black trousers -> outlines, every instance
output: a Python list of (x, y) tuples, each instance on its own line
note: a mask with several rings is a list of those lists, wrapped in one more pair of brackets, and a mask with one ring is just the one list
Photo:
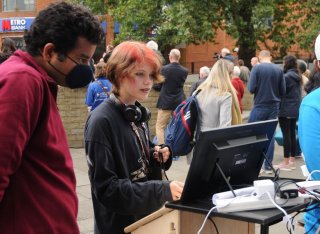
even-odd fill
[(296, 124), (297, 118), (293, 118), (279, 117), (279, 122), (280, 126), (283, 136), (283, 141), (284, 157), (286, 158), (290, 158), (288, 157), (293, 156), (293, 158), (296, 154), (296, 147), (297, 143), (296, 136)]

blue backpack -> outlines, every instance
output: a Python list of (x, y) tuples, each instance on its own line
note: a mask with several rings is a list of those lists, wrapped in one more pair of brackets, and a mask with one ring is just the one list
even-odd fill
[(175, 110), (165, 131), (165, 143), (171, 147), (174, 156), (180, 156), (188, 154), (192, 149), (195, 144), (194, 139), (194, 133), (196, 128), (199, 110), (198, 100), (197, 102), (196, 95), (201, 91), (199, 90), (177, 106)]

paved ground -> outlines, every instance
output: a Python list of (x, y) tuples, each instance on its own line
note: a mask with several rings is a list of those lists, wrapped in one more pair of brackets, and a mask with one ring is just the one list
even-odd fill
[[(87, 174), (87, 167), (84, 153), (84, 149), (70, 149), (73, 157), (76, 176), (77, 178), (77, 192), (79, 200), (79, 207), (78, 222), (80, 229), (81, 233), (85, 234), (89, 234), (93, 233), (93, 212), (91, 200), (90, 186)], [(184, 181), (186, 177), (188, 169), (189, 168), (186, 162), (186, 157), (180, 157), (179, 161), (174, 161), (172, 166), (167, 174), (170, 180), (175, 180)], [(299, 158), (297, 161), (297, 169), (289, 172), (281, 172), (279, 177), (288, 178), (303, 178), (303, 176), (299, 167), (299, 166), (303, 164), (303, 159)], [(284, 222), (270, 227), (270, 233), (278, 234), (279, 233), (287, 233)], [(281, 161), (282, 157), (282, 148), (276, 145), (275, 150), (275, 157), (274, 162), (275, 164)], [(303, 233), (303, 228), (297, 228), (295, 233), (297, 234)], [(259, 230), (259, 226), (257, 224), (257, 234)], [(300, 216), (298, 219), (302, 218)]]

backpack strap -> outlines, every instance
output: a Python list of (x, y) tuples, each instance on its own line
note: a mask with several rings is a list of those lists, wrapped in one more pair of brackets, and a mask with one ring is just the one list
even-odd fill
[(200, 93), (201, 89), (197, 90), (193, 95), (194, 96), (196, 96)]
[[(199, 115), (200, 109), (196, 104), (195, 108), (196, 106), (197, 116), (198, 114), (197, 118), (197, 122), (194, 132), (194, 140), (191, 142), (190, 143), (192, 146), (192, 148), (195, 144), (196, 143), (195, 140), (199, 138), (198, 137), (200, 133), (200, 129), (199, 125), (200, 121), (200, 117)], [(200, 93), (201, 89), (198, 89), (193, 95), (196, 97), (199, 93)]]
[(107, 91), (107, 90), (100, 81), (97, 80), (96, 82), (100, 85), (104, 92), (109, 96), (110, 96), (110, 92)]

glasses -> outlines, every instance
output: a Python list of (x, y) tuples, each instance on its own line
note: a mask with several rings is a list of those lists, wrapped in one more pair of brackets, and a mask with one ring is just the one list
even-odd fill
[(72, 61), (77, 64), (86, 65), (90, 65), (90, 58), (80, 58), (74, 59), (67, 55), (65, 56), (70, 59)]

